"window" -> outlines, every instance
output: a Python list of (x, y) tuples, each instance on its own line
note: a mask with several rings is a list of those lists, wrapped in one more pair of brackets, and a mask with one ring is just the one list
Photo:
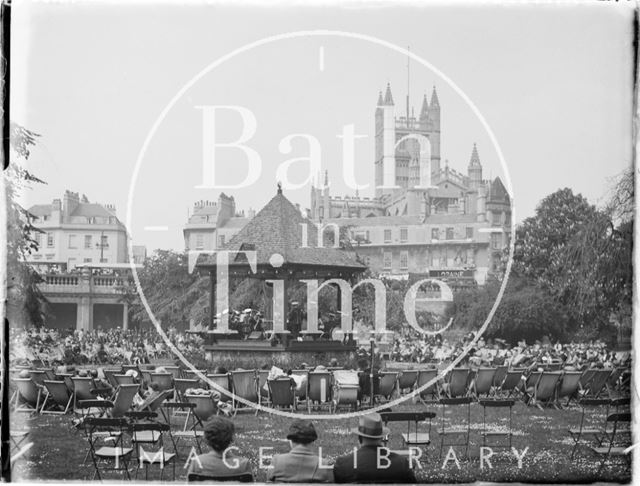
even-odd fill
[(92, 262), (92, 258), (84, 258), (84, 263), (90, 263)]
[(40, 248), (42, 240), (42, 233), (38, 232), (36, 232), (34, 236), (35, 241), (39, 248)]
[(392, 253), (390, 252), (384, 252), (383, 257), (383, 268), (387, 270), (390, 270), (392, 266)]
[(384, 243), (391, 243), (392, 237), (392, 231), (389, 229), (385, 229), (384, 232)]
[(466, 238), (468, 239), (472, 239), (473, 237), (473, 227), (467, 227), (466, 230)]
[(447, 229), (446, 227), (446, 238), (447, 240), (451, 240), (454, 239), (454, 230), (452, 227), (448, 227)]
[(407, 242), (408, 240), (408, 228), (401, 228), (400, 231), (400, 241), (403, 242)]
[(220, 235), (219, 238), (219, 246), (222, 247), (225, 245), (226, 240), (225, 235)]
[(87, 249), (91, 249), (92, 247), (92, 236), (90, 235), (85, 235), (84, 238), (84, 248)]
[(53, 233), (47, 233), (47, 247), (51, 248), (54, 247), (54, 237)]
[(42, 255), (41, 255), (35, 254), (37, 255), (33, 255), (32, 257), (34, 260), (38, 260), (42, 259)]
[(195, 249), (198, 250), (202, 250), (204, 247), (204, 235), (199, 233), (198, 232), (195, 236)]
[(69, 235), (68, 240), (68, 248), (73, 249), (77, 248), (77, 235)]
[(53, 260), (54, 256), (54, 254), (47, 254), (46, 257), (47, 260)]
[(108, 239), (108, 235), (101, 235), (101, 241), (100, 246), (103, 248), (108, 248), (109, 246)]
[(46, 222), (47, 221), (51, 218), (47, 215), (43, 215), (42, 220)]
[(100, 263), (108, 263), (108, 259), (106, 258), (102, 258), (101, 260), (100, 258)]
[(408, 269), (408, 251), (402, 251), (400, 254), (400, 268), (403, 269)]
[(499, 233), (492, 233), (491, 236), (491, 248), (497, 250), (497, 249), (501, 249), (501, 236), (503, 236)]
[(438, 240), (439, 238), (439, 232), (438, 228), (432, 228), (431, 233), (431, 239), (434, 240)]

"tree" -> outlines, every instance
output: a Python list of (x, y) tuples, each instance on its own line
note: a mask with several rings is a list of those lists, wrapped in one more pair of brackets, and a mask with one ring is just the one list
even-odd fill
[(47, 310), (46, 300), (36, 285), (42, 280), (37, 272), (26, 263), (27, 258), (33, 251), (37, 251), (38, 245), (34, 235), (41, 231), (32, 224), (34, 217), (18, 203), (18, 197), (21, 191), (33, 184), (45, 183), (25, 169), (21, 164), (29, 158), (31, 149), (35, 144), (39, 135), (26, 129), (15, 123), (11, 123), (11, 136), (10, 141), (12, 152), (9, 167), (5, 170), (3, 183), (7, 222), (6, 235), (7, 260), (6, 269), (8, 278), (6, 282), (8, 315), (13, 324), (23, 325), (28, 324), (40, 326), (44, 323)]

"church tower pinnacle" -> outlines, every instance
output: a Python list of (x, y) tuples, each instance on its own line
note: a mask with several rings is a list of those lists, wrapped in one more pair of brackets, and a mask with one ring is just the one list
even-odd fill
[(390, 83), (388, 83), (386, 89), (384, 100), (384, 105), (394, 106), (394, 103), (390, 87)]
[(468, 168), (468, 175), (470, 183), (470, 188), (475, 189), (479, 188), (482, 183), (482, 167), (478, 153), (476, 144), (474, 143), (472, 152)]

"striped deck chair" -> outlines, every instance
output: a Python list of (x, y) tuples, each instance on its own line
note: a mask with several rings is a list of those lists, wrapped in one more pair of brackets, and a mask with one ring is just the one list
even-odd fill
[(332, 373), (328, 371), (316, 371), (308, 373), (307, 390), (307, 405), (308, 413), (311, 413), (312, 407), (317, 406), (322, 407), (323, 404), (328, 404), (329, 414), (332, 410)]
[(561, 380), (557, 389), (556, 403), (559, 408), (562, 408), (561, 399), (566, 397), (567, 400), (564, 406), (568, 406), (571, 400), (578, 398), (579, 384), (580, 379), (582, 376), (582, 372), (576, 371), (565, 371), (562, 376)]
[[(438, 382), (436, 381), (419, 392), (419, 398), (422, 403), (433, 403), (438, 400), (440, 392)], [(437, 377), (439, 371), (436, 369), (429, 369), (427, 370), (420, 370), (417, 377), (416, 388), (419, 389), (426, 385)]]
[(268, 404), (270, 401), (269, 392), (267, 384), (268, 377), (271, 371), (268, 370), (258, 370), (257, 374), (259, 395), (259, 405)]
[[(44, 382), (46, 394), (40, 413), (43, 414), (66, 414), (69, 410), (72, 404), (74, 394), (70, 393), (64, 381), (59, 381), (45, 380)], [(47, 410), (47, 405), (51, 408)]]
[(15, 378), (14, 382), (16, 389), (14, 408), (13, 412), (29, 412), (34, 414), (39, 413), (42, 388), (36, 385), (31, 378)]
[(477, 400), (483, 395), (488, 397), (491, 393), (493, 389), (494, 378), (497, 370), (497, 368), (478, 368), (473, 386), (473, 394)]
[(543, 410), (543, 406), (552, 404), (556, 397), (556, 388), (563, 372), (555, 371), (544, 371), (540, 376), (536, 383), (533, 393), (533, 397), (529, 404), (530, 406), (532, 404)]
[[(250, 402), (259, 403), (256, 373), (256, 370), (239, 370), (237, 371), (231, 371), (230, 374), (231, 388), (234, 396), (232, 398), (233, 415), (235, 416), (240, 408), (246, 408), (246, 405), (236, 400), (236, 396)], [(259, 410), (255, 407), (255, 414), (256, 416)]]

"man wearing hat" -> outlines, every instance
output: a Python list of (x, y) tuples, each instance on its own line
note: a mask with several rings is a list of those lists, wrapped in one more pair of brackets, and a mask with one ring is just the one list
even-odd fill
[(308, 420), (296, 419), (291, 423), (287, 437), (290, 442), (291, 448), (290, 453), (274, 456), (272, 460), (272, 467), (268, 471), (267, 480), (281, 482), (333, 482), (332, 469), (325, 466), (321, 469), (319, 452), (310, 445), (317, 439), (317, 434), (312, 422)]
[(360, 447), (356, 452), (337, 458), (333, 470), (335, 483), (363, 482), (400, 483), (416, 483), (416, 478), (407, 459), (391, 451), (382, 445), (383, 438), (388, 435), (389, 429), (383, 426), (381, 415), (375, 413), (360, 416), (358, 428), (353, 430), (358, 436)]

